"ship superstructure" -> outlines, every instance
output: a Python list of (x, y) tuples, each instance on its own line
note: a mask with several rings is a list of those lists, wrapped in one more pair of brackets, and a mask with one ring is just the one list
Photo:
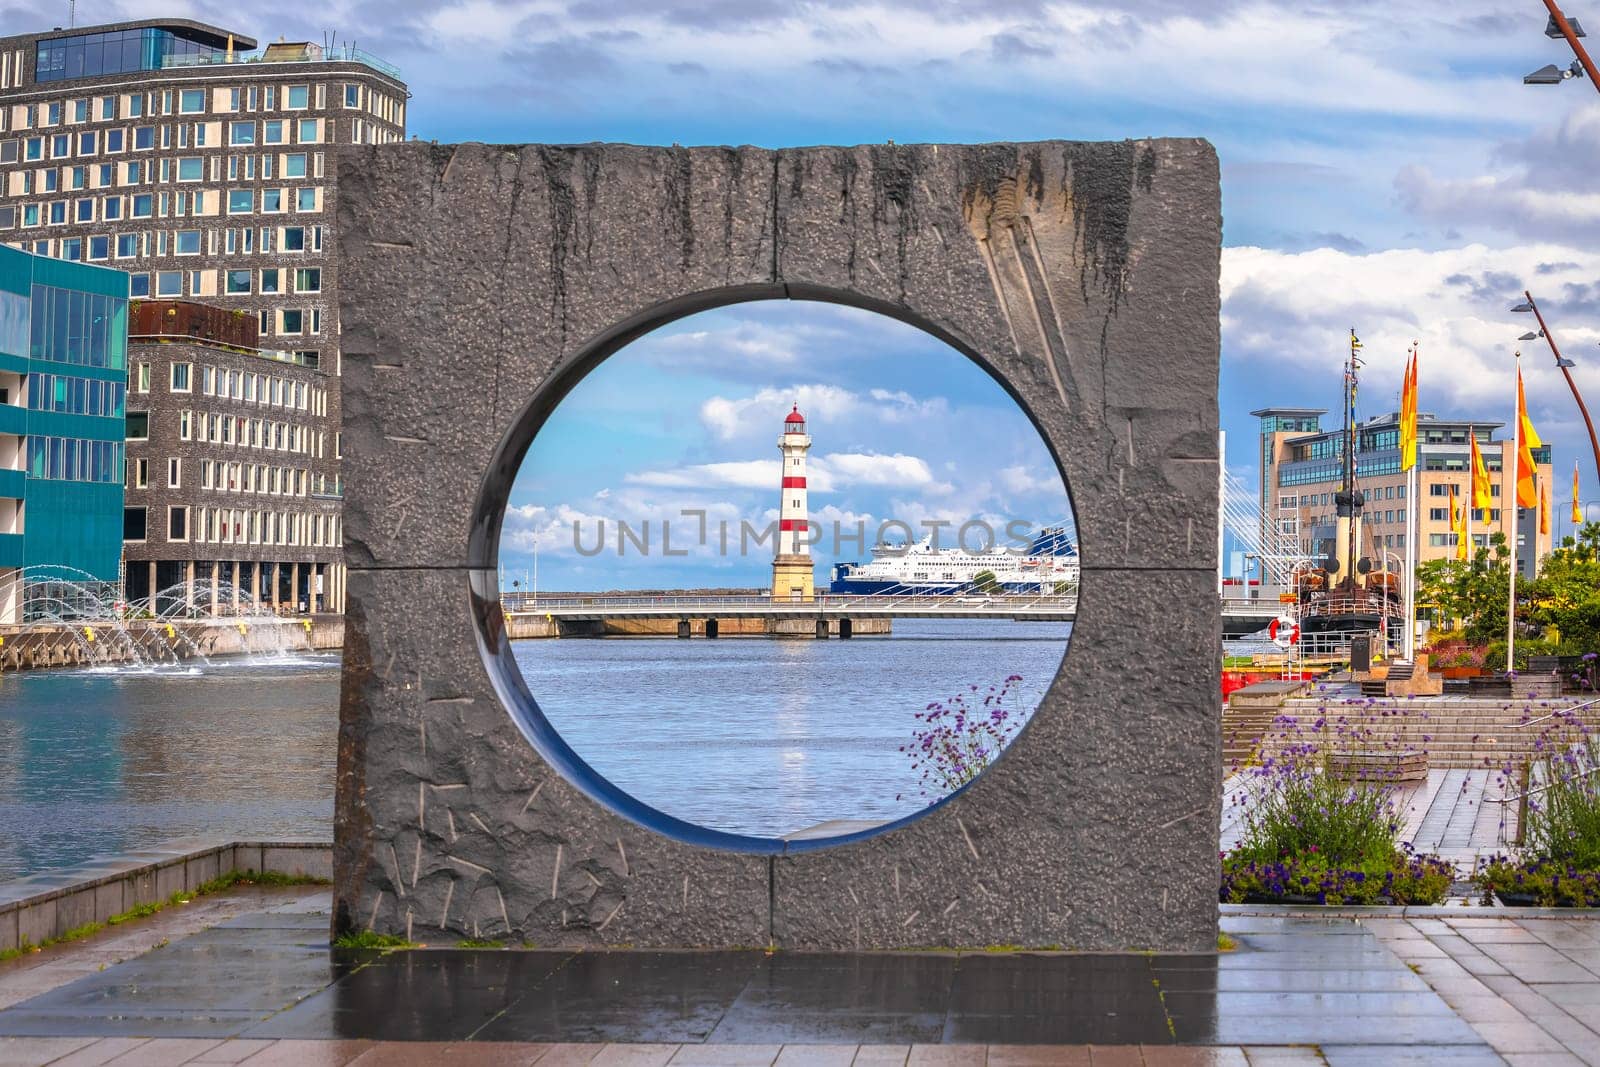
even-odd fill
[(905, 544), (881, 544), (875, 547), (870, 563), (840, 562), (832, 568), (831, 594), (913, 594), (946, 595), (989, 592), (1036, 593), (1069, 592), (1077, 587), (1080, 569), (1076, 545), (1065, 527), (1045, 527), (1033, 538), (1025, 551), (997, 546), (982, 551), (936, 548), (931, 537)]

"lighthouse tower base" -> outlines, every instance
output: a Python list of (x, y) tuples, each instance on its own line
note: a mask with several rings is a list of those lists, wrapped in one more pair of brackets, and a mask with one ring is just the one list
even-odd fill
[(772, 596), (775, 600), (810, 601), (814, 599), (813, 561), (809, 555), (781, 554), (774, 559), (773, 570)]

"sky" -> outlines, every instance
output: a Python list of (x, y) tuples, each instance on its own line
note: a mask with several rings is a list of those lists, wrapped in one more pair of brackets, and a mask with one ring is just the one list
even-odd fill
[[(1368, 0), (1256, 2), (1241, 0), (753, 0), (281, 0), (270, 7), (209, 1), (82, 0), (79, 24), (181, 13), (261, 38), (322, 39), (331, 32), (398, 65), (411, 87), (410, 132), (441, 141), (805, 144), (1202, 136), (1216, 144), (1222, 163), (1224, 217), (1221, 406), (1231, 472), (1255, 484), (1253, 408), (1277, 404), (1338, 409), (1339, 369), (1350, 327), (1360, 332), (1368, 359), (1363, 416), (1394, 407), (1407, 346), (1420, 343), (1422, 410), (1505, 422), (1512, 406), (1511, 353), (1530, 318), (1507, 312), (1527, 287), (1536, 295), (1583, 388), (1600, 404), (1600, 188), (1600, 96), (1586, 79), (1551, 87), (1523, 86), (1523, 73), (1572, 59), (1565, 42), (1544, 37), (1546, 12), (1539, 0)], [(764, 392), (829, 385), (815, 374), (775, 365), (760, 381), (678, 374), (672, 398), (703, 393), (664, 416), (704, 439), (671, 456), (647, 433), (611, 466), (585, 466), (593, 482), (523, 505), (582, 510), (589, 494), (644, 489), (639, 477), (696, 463), (771, 460), (771, 441), (708, 432), (702, 405), (716, 396), (736, 406)], [(1585, 500), (1600, 500), (1583, 424), (1543, 341), (1523, 343), (1530, 409), (1562, 472), (1581, 457)], [(952, 475), (923, 443), (863, 437), (817, 442), (816, 453), (901, 455), (921, 462), (947, 497), (978, 508), (977, 467), (997, 468), (984, 449), (969, 449)], [(735, 309), (697, 325), (708, 350), (804, 329), (810, 309)], [(899, 381), (852, 378), (839, 389), (907, 393), (906, 405), (967, 405), (957, 373), (929, 375)], [(0, 32), (37, 29), (45, 3), (0, 6)], [(887, 501), (843, 486), (830, 503), (865, 509)], [(508, 528), (507, 566), (527, 566), (514, 526)], [(1568, 0), (1566, 12), (1600, 25), (1600, 8)]]

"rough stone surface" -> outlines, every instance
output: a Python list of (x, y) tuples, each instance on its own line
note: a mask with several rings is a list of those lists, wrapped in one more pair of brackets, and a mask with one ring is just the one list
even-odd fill
[[(336, 927), (525, 938), (542, 944), (749, 945), (833, 948), (1005, 944), (1210, 951), (1216, 933), (1220, 625), (1215, 598), (1219, 209), (1217, 158), (1202, 140), (830, 148), (787, 149), (403, 144), (343, 149), (340, 208), (349, 588), (336, 823)], [(631, 338), (681, 315), (742, 299), (833, 299), (896, 315), (945, 339), (988, 368), (1029, 413), (1061, 466), (1074, 504), (1084, 571), (1080, 616), (1059, 677), (1025, 732), (974, 786), (924, 818), (864, 840), (811, 851), (713, 848), (692, 826), (647, 827), (619, 813), (632, 803), (581, 777), (521, 686), (492, 596), (498, 531), (507, 489), (539, 424), (582, 375)]]

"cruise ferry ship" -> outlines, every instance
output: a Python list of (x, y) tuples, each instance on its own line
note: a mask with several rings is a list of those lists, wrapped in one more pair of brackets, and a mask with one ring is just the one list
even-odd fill
[(843, 562), (833, 565), (829, 592), (835, 594), (911, 594), (948, 595), (976, 591), (975, 578), (984, 572), (990, 572), (1005, 592), (1050, 592), (1078, 584), (1079, 564), (1076, 545), (1063, 527), (1045, 527), (1035, 536), (1025, 553), (999, 546), (979, 553), (961, 549), (933, 549), (930, 537), (908, 545), (877, 545), (870, 563)]

